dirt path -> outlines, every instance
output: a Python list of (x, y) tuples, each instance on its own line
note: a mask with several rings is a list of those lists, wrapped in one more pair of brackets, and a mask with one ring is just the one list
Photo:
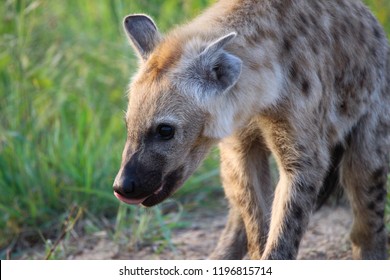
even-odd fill
[[(175, 251), (168, 249), (158, 253), (153, 245), (146, 246), (134, 252), (126, 246), (120, 246), (111, 241), (103, 234), (97, 237), (90, 248), (85, 248), (78, 255), (69, 256), (70, 259), (205, 259), (214, 247), (223, 228), (226, 220), (225, 215), (221, 213), (215, 214), (208, 214), (191, 218), (192, 227), (181, 230), (177, 230), (172, 233), (172, 241), (175, 247)], [(350, 210), (345, 206), (340, 206), (334, 207), (328, 206), (324, 206), (321, 210), (314, 214), (301, 244), (298, 259), (351, 259), (350, 244), (348, 240), (348, 233), (352, 220)]]

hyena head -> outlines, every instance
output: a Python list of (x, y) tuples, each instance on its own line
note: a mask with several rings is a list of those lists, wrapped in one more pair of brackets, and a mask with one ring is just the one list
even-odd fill
[(238, 79), (241, 71), (241, 60), (224, 50), (225, 45), (235, 37), (234, 33), (207, 40), (190, 36), (179, 36), (178, 32), (164, 38), (158, 31), (152, 19), (144, 15), (132, 15), (125, 18), (124, 27), (131, 43), (140, 59), (140, 69), (131, 82), (129, 89), (129, 102), (126, 116), (127, 132), (127, 139), (123, 153), (121, 166), (114, 183), (114, 193), (119, 200), (131, 204), (141, 204), (148, 207), (160, 203), (178, 189), (193, 172), (205, 156), (213, 143), (229, 131), (227, 117), (226, 111), (217, 116), (215, 111), (223, 111), (223, 106), (218, 105)]

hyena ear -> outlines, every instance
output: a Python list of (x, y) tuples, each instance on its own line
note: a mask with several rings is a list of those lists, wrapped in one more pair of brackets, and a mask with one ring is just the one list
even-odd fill
[(123, 24), (127, 35), (138, 54), (143, 60), (146, 60), (159, 42), (161, 37), (156, 25), (152, 19), (148, 16), (140, 14), (136, 14), (134, 15), (130, 15), (124, 18)]
[[(213, 86), (217, 92), (222, 92), (226, 91), (235, 85), (241, 73), (242, 63), (241, 59), (229, 53), (223, 49), (229, 42), (235, 38), (237, 34), (233, 32), (216, 40), (206, 47), (206, 48), (200, 55), (203, 67), (202, 68), (206, 71), (208, 79), (206, 79), (209, 86)], [(210, 81), (210, 77), (212, 78)]]

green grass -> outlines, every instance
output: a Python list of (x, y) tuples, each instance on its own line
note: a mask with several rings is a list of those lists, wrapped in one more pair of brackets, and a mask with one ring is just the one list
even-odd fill
[[(119, 203), (112, 194), (112, 182), (120, 163), (120, 158), (126, 135), (123, 119), (126, 102), (125, 90), (131, 74), (135, 71), (136, 63), (133, 53), (122, 31), (121, 22), (125, 15), (132, 12), (147, 12), (158, 16), (157, 20), (163, 29), (199, 11), (207, 1), (187, 1), (184, 5), (176, 1), (157, 1), (159, 5), (150, 1), (95, 1), (66, 1), (22, 1), (2, 1), (0, 5), (1, 20), (0, 29), (0, 225), (0, 248), (5, 248), (11, 241), (29, 236), (56, 237), (73, 204), (87, 210), (91, 215), (113, 217), (118, 213)], [(214, 172), (195, 181), (187, 190), (193, 190), (212, 177), (217, 179), (216, 164), (212, 160), (205, 164)], [(136, 222), (143, 219), (146, 211), (126, 206), (128, 215)], [(192, 199), (202, 199), (202, 195), (191, 195)], [(164, 236), (166, 228), (158, 226)], [(176, 13), (182, 6), (185, 12)], [(152, 215), (159, 215), (155, 210)]]
[[(0, 251), (19, 240), (27, 240), (29, 245), (38, 242), (51, 243), (46, 239), (56, 239), (71, 210), (75, 206), (82, 210), (82, 218), (93, 222), (98, 228), (100, 217), (117, 218), (113, 236), (118, 237), (130, 224), (133, 235), (129, 241), (135, 244), (145, 238), (160, 240), (162, 246), (170, 246), (170, 228), (183, 226), (178, 217), (183, 213), (181, 204), (186, 203), (186, 209), (191, 209), (202, 203), (207, 204), (211, 196), (221, 193), (218, 178), (218, 152), (214, 151), (197, 173), (188, 182), (174, 198), (159, 208), (148, 210), (119, 204), (112, 194), (112, 183), (118, 168), (126, 135), (123, 120), (123, 111), (126, 107), (125, 91), (129, 78), (136, 68), (136, 59), (123, 33), (121, 25), (122, 18), (128, 13), (143, 12), (154, 16), (162, 32), (198, 14), (211, 0), (126, 1), (122, 0), (91, 1), (83, 0), (52, 1), (48, 0), (5, 0), (0, 2), (0, 70)], [(368, 1), (390, 33), (390, 3), (386, 0)], [(177, 212), (162, 216), (161, 210), (176, 204)], [(0, 257), (5, 258), (4, 249)]]

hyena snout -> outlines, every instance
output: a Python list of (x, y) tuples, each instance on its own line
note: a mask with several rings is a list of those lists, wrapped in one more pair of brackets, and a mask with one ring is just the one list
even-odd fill
[(139, 189), (136, 182), (135, 178), (131, 176), (127, 176), (123, 174), (124, 172), (120, 173), (118, 173), (118, 175), (115, 180), (114, 185), (113, 187), (115, 192), (122, 195), (126, 197), (134, 195), (135, 191)]
[(130, 162), (121, 167), (115, 179), (113, 187), (115, 196), (120, 200), (126, 203), (131, 204), (143, 204), (147, 200), (156, 195), (161, 191), (162, 187), (162, 183), (161, 172), (157, 171), (150, 171), (146, 168), (141, 165), (133, 164)]

